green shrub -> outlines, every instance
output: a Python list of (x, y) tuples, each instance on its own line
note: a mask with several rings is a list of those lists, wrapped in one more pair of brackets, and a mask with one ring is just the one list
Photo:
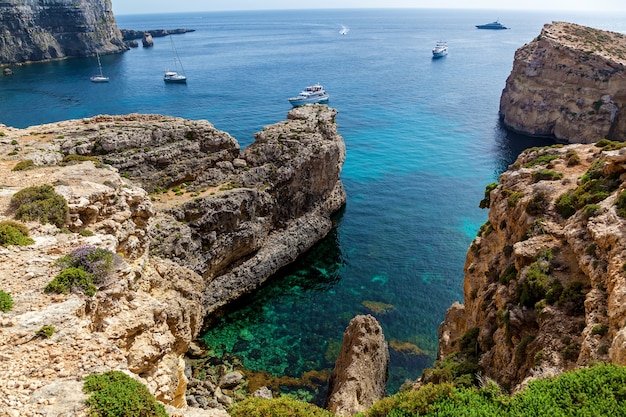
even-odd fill
[(550, 162), (559, 158), (559, 155), (547, 154), (543, 154), (530, 161), (523, 165), (524, 168), (530, 168), (539, 165), (544, 165), (550, 163)]
[[(551, 261), (554, 256), (548, 248), (543, 248), (537, 255), (534, 262), (529, 265), (525, 270), (524, 279), (519, 281), (517, 285), (516, 292), (520, 306), (534, 307), (538, 301), (545, 299), (550, 292), (557, 291), (560, 284), (560, 282), (551, 278), (550, 274), (551, 270)], [(559, 297), (553, 294), (553, 303)]]
[(29, 245), (34, 243), (34, 240), (29, 237), (29, 232), (27, 227), (21, 223), (9, 220), (0, 221), (0, 246), (8, 246), (13, 245), (24, 246)]
[(532, 176), (535, 183), (544, 180), (552, 181), (559, 180), (563, 178), (563, 174), (558, 172), (553, 171), (551, 170), (541, 169), (541, 170), (534, 171)]
[(508, 285), (510, 281), (514, 280), (517, 278), (517, 274), (518, 272), (514, 264), (511, 264), (506, 267), (504, 271), (500, 274), (498, 282), (504, 285)]
[(523, 192), (519, 192), (513, 191), (508, 190), (507, 206), (512, 208), (517, 206), (517, 205), (524, 195)]
[(83, 229), (79, 231), (79, 235), (81, 236), (88, 237), (95, 235), (94, 234), (91, 230), (87, 229)]
[(600, 150), (604, 151), (615, 150), (623, 148), (626, 144), (626, 143), (616, 141), (612, 141), (607, 139), (603, 139), (595, 143), (595, 147), (603, 148)]
[(558, 377), (532, 381), (526, 389), (512, 396), (502, 395), (499, 389), (488, 386), (484, 388), (473, 388), (455, 387), (450, 384), (424, 385), (418, 390), (404, 391), (376, 402), (369, 410), (358, 416), (371, 417), (412, 417), (416, 416), (443, 417), (474, 416), (486, 417), (575, 416), (626, 416), (626, 368), (611, 364), (599, 364), (592, 367), (564, 373)]
[(575, 166), (580, 164), (581, 162), (580, 156), (578, 155), (576, 151), (568, 151), (566, 155), (567, 159), (567, 166)]
[(11, 199), (11, 207), (15, 212), (15, 218), (26, 221), (38, 221), (43, 224), (52, 223), (58, 227), (62, 227), (66, 220), (69, 210), (66, 200), (60, 195), (56, 193), (51, 185), (46, 184), (41, 186), (28, 187), (17, 192)]
[(84, 162), (87, 161), (92, 161), (97, 167), (101, 167), (103, 165), (101, 161), (96, 157), (92, 156), (81, 155), (75, 154), (69, 154), (64, 157), (59, 165), (66, 165)]
[(34, 166), (34, 162), (33, 161), (29, 159), (30, 160), (23, 160), (17, 163), (12, 169), (12, 171), (20, 171), (25, 170)]
[(97, 290), (94, 280), (93, 275), (83, 269), (74, 267), (70, 267), (65, 269), (64, 269), (51, 281), (44, 287), (45, 292), (52, 292), (62, 294), (67, 294), (74, 289), (81, 289), (87, 296), (93, 296)]
[(569, 190), (558, 198), (556, 202), (556, 209), (563, 218), (566, 219), (570, 217), (576, 213), (576, 209), (572, 200), (573, 198), (573, 190)]
[(591, 335), (596, 335), (605, 336), (608, 332), (609, 328), (608, 325), (604, 324), (600, 324), (596, 325), (592, 328)]
[(558, 300), (558, 304), (563, 306), (569, 310), (570, 314), (576, 315), (580, 315), (584, 314), (585, 310), (584, 302), (589, 289), (581, 281), (575, 281), (568, 284), (563, 290)]
[(97, 280), (102, 278), (112, 271), (115, 255), (110, 251), (106, 249), (100, 248), (90, 245), (84, 245), (73, 250), (67, 255), (57, 260), (57, 264), (64, 268), (68, 268), (72, 267), (81, 269), (92, 275)]
[(163, 405), (157, 402), (145, 386), (120, 371), (110, 371), (102, 374), (92, 374), (85, 377), (83, 389), (87, 394), (91, 394), (86, 403), (90, 408), (89, 415), (93, 417), (168, 417)]
[(596, 204), (587, 204), (587, 205), (583, 207), (583, 216), (587, 219), (597, 216), (600, 212), (600, 206)]
[(49, 325), (45, 325), (35, 332), (35, 336), (45, 338), (49, 338), (54, 334), (55, 330), (54, 326)]
[(250, 397), (236, 404), (229, 409), (229, 414), (233, 417), (329, 417), (333, 417), (335, 414), (309, 403), (294, 399), (288, 396), (281, 396), (274, 399), (267, 399)]
[(480, 201), (479, 206), (479, 208), (483, 209), (484, 208), (489, 208), (490, 204), (490, 192), (494, 190), (497, 186), (498, 184), (494, 182), (495, 183), (488, 184), (486, 187), (484, 194), (484, 198)]
[(0, 290), (0, 311), (4, 312), (8, 312), (9, 311), (13, 308), (13, 300), (10, 294), (2, 290)]

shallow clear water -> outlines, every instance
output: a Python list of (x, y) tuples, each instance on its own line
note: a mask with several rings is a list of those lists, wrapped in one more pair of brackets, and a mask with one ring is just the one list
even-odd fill
[[(613, 15), (444, 10), (336, 10), (330, 11), (248, 12), (118, 16), (119, 27), (131, 29), (192, 28), (197, 31), (173, 37), (188, 79), (187, 85), (167, 85), (162, 82), (163, 72), (173, 60), (169, 39), (156, 37), (154, 48), (138, 48), (120, 55), (102, 57), (103, 72), (112, 80), (107, 84), (91, 84), (88, 77), (98, 71), (96, 59), (76, 59), (14, 68), (13, 77), (0, 77), (0, 123), (19, 127), (99, 114), (154, 113), (209, 120), (247, 146), (262, 126), (283, 120), (290, 107), (286, 99), (306, 86), (320, 81), (331, 94), (330, 105), (338, 109), (338, 130), (346, 141), (347, 157), (342, 174), (349, 201), (337, 218), (337, 229), (306, 256), (276, 276), (261, 292), (244, 300), (203, 336), (219, 355), (224, 352), (240, 356), (247, 368), (298, 377), (308, 371), (331, 369), (345, 328), (353, 315), (373, 313), (381, 323), (388, 340), (393, 341), (388, 389), (395, 392), (405, 379), (414, 379), (436, 358), (437, 328), (451, 302), (462, 299), (463, 266), (466, 251), (487, 213), (477, 208), (487, 183), (494, 181), (525, 147), (550, 143), (509, 133), (500, 128), (497, 115), (500, 94), (511, 69), (515, 50), (538, 35), (543, 24), (558, 19), (616, 31), (626, 31), (625, 16)], [(433, 61), (430, 50), (439, 39), (449, 42), (449, 56)], [(497, 19), (513, 29), (504, 31), (477, 30), (474, 26)], [(343, 25), (350, 29), (346, 36), (338, 34)]]

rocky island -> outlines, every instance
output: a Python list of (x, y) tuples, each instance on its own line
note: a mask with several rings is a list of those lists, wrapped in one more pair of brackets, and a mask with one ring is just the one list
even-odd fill
[(504, 125), (508, 128), (526, 135), (551, 137), (563, 142), (578, 143), (592, 143), (605, 138), (622, 141), (626, 140), (626, 72), (626, 35), (564, 22), (555, 22), (545, 25), (537, 38), (517, 50), (510, 75), (501, 96), (500, 105), (500, 116)]
[[(25, 416), (40, 413), (84, 413), (84, 396), (80, 388), (85, 375), (112, 369), (122, 370), (141, 380), (162, 403), (186, 407), (185, 353), (207, 319), (230, 301), (258, 287), (273, 273), (299, 256), (332, 229), (331, 217), (346, 201), (339, 175), (345, 156), (345, 145), (335, 126), (335, 110), (321, 105), (290, 110), (287, 121), (270, 126), (257, 134), (254, 143), (242, 151), (231, 136), (214, 128), (210, 123), (150, 115), (102, 116), (20, 129), (0, 126), (1, 177), (0, 220), (13, 221), (12, 198), (22, 189), (47, 185), (67, 201), (67, 217), (60, 223), (24, 221), (32, 244), (0, 247), (0, 288), (12, 298), (12, 308), (0, 314), (0, 409), (11, 415)], [(112, 269), (91, 296), (83, 291), (56, 294), (46, 290), (51, 280), (62, 270), (57, 261), (77, 248), (103, 248), (116, 255)], [(54, 329), (48, 338), (37, 332), (43, 328)]]

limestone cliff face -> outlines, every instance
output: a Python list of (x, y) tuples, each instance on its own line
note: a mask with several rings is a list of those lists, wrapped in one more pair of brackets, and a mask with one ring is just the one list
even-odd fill
[(476, 351), (479, 355), (479, 364), (487, 376), (513, 389), (529, 378), (552, 374), (587, 365), (594, 361), (609, 361), (626, 365), (626, 263), (626, 219), (618, 215), (616, 202), (626, 176), (626, 151), (613, 144), (603, 148), (591, 145), (574, 145), (528, 150), (500, 177), (498, 185), (489, 194), (489, 219), (471, 245), (466, 258), (464, 288), (464, 304), (454, 303), (440, 327), (440, 359), (459, 350), (461, 337), (469, 331), (479, 331)]
[(49, 60), (94, 55), (97, 51), (103, 54), (120, 52), (127, 49), (115, 21), (110, 0), (28, 0), (24, 1), (4, 1), (0, 3), (0, 65)]
[(553, 137), (561, 141), (573, 143), (591, 143), (605, 138), (622, 141), (626, 140), (626, 75), (624, 65), (626, 61), (626, 35), (604, 31), (565, 22), (554, 22), (545, 25), (538, 37), (516, 51), (511, 73), (508, 78), (500, 99), (500, 117), (507, 128), (529, 135)]
[[(257, 135), (256, 142), (241, 153), (238, 143), (227, 133), (218, 131), (210, 123), (153, 115), (104, 116), (17, 129), (0, 125), (0, 176), (3, 180), (0, 196), (0, 221), (11, 217), (9, 197), (26, 186), (50, 184), (69, 202), (69, 213), (64, 234), (56, 226), (27, 223), (36, 244), (24, 247), (0, 248), (0, 289), (11, 294), (16, 306), (9, 312), (0, 314), (0, 412), (19, 415), (43, 411), (53, 414), (84, 415), (84, 398), (75, 380), (91, 373), (117, 369), (127, 371), (146, 384), (161, 402), (185, 408), (187, 380), (183, 356), (209, 316), (233, 299), (256, 288), (276, 270), (294, 260), (332, 229), (330, 216), (346, 202), (339, 176), (346, 149), (333, 121), (336, 111), (321, 105), (291, 110), (288, 121), (267, 127)], [(95, 297), (44, 293), (43, 289), (60, 270), (54, 261), (82, 244), (106, 248), (120, 255), (115, 271), (100, 285)], [(52, 325), (57, 330), (50, 340), (32, 337), (42, 325)], [(224, 416), (226, 412), (193, 410), (175, 415)], [(11, 171), (18, 161), (32, 159), (34, 166), (24, 171)]]

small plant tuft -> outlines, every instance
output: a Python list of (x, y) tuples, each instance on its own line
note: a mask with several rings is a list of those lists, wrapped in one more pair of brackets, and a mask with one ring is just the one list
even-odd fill
[(17, 163), (12, 169), (12, 171), (20, 171), (28, 169), (34, 167), (34, 163), (32, 160), (28, 159), (29, 160), (23, 160)]
[(55, 332), (55, 328), (53, 326), (49, 325), (45, 325), (35, 332), (35, 336), (38, 337), (46, 338), (47, 339), (51, 337)]
[(5, 312), (6, 312), (10, 311), (13, 307), (14, 302), (10, 294), (2, 290), (0, 290), (0, 311)]
[(489, 208), (490, 204), (490, 193), (496, 188), (498, 184), (495, 182), (494, 183), (488, 184), (485, 189), (484, 196), (484, 198), (480, 201), (479, 206), (479, 208), (483, 209), (485, 208)]

